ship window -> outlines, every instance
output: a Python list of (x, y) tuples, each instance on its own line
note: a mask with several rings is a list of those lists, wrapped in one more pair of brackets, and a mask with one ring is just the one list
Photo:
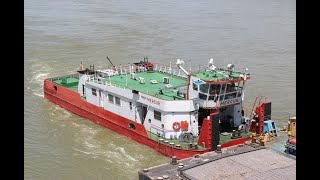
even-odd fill
[(237, 93), (235, 92), (236, 93), (227, 94), (225, 95), (225, 99), (230, 99), (235, 98)]
[(215, 103), (218, 99), (218, 96), (209, 96), (208, 100), (214, 100)]
[(238, 93), (237, 97), (241, 97), (242, 93), (241, 91), (238, 91)]
[(200, 92), (207, 93), (208, 93), (209, 84), (205, 83), (207, 84), (201, 84), (200, 87)]
[(224, 94), (222, 95), (220, 95), (219, 101), (223, 101), (224, 99)]
[(238, 95), (236, 96), (240, 97), (242, 94), (243, 85), (244, 85), (243, 81), (239, 81), (241, 82), (235, 83), (236, 84), (236, 88), (238, 91)]
[(235, 87), (242, 88), (244, 83), (242, 82), (244, 81), (240, 81), (234, 84), (237, 86)]
[(117, 105), (121, 105), (120, 98), (119, 97), (115, 97), (115, 102)]
[(97, 96), (96, 89), (92, 88), (92, 95)]
[(53, 86), (53, 88), (56, 92), (57, 90), (57, 86)]
[(198, 85), (194, 83), (193, 84), (193, 90), (199, 91), (198, 90)]
[(108, 98), (110, 103), (114, 103), (114, 96), (110, 94), (108, 94)]
[(199, 98), (203, 100), (206, 100), (207, 99), (207, 95), (205, 94), (199, 93)]
[(228, 93), (232, 92), (237, 91), (235, 85), (236, 84), (228, 84), (227, 86), (226, 93)]
[(160, 120), (161, 122), (161, 112), (157, 111), (154, 111), (154, 119)]
[(160, 125), (162, 126), (162, 129), (164, 129), (164, 124)]
[(224, 94), (225, 92), (226, 84), (222, 84), (221, 87), (221, 94)]
[(149, 123), (151, 123), (151, 119), (148, 119)]
[(129, 102), (129, 105), (131, 111), (132, 109), (132, 102)]
[(209, 94), (212, 95), (219, 94), (220, 92), (220, 85), (218, 84), (211, 84), (210, 87)]

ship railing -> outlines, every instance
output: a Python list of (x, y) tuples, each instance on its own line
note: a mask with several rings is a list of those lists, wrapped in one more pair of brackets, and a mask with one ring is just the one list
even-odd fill
[[(284, 125), (285, 122), (289, 121), (290, 118), (294, 116), (297, 116), (293, 113), (284, 111), (272, 111), (271, 116), (271, 120), (275, 121), (276, 123), (282, 125), (280, 124)], [(249, 115), (248, 117), (248, 110), (250, 113), (251, 109), (245, 109), (245, 117), (251, 118), (250, 117)]]
[(159, 132), (159, 131), (163, 133), (166, 131), (164, 129), (152, 124), (151, 123), (150, 130), (151, 133), (153, 128), (154, 129), (158, 132)]
[(116, 87), (124, 89), (127, 89), (126, 86), (117, 84), (116, 83), (112, 83), (112, 81), (110, 81), (106, 78), (94, 76), (89, 76), (89, 79), (88, 77), (87, 82), (89, 82), (96, 83), (108, 86)]
[(150, 136), (151, 138), (151, 134), (153, 129), (156, 130), (156, 134), (158, 134), (158, 136), (162, 136), (160, 137), (165, 138), (165, 135), (166, 133), (177, 132), (173, 130), (166, 130), (162, 128), (155, 125), (151, 125), (150, 128), (150, 132), (149, 130)]
[[(158, 63), (153, 63), (154, 65), (154, 71), (157, 71), (166, 74), (170, 75), (174, 75), (183, 78), (187, 78), (187, 75), (186, 75), (178, 68), (173, 65), (171, 66), (166, 65)], [(131, 69), (131, 65), (129, 64), (130, 65), (125, 65), (123, 66), (119, 65), (118, 67), (119, 75), (127, 74), (132, 72), (133, 71), (135, 72), (135, 68), (134, 70)], [(79, 74), (78, 73), (74, 73), (76, 74), (73, 74), (65, 76), (59, 76), (47, 79), (53, 81), (59, 79), (67, 77), (79, 78)], [(191, 71), (190, 69), (191, 74), (199, 72), (202, 70), (207, 68), (207, 66), (201, 67), (201, 69), (199, 65), (199, 69), (197, 70), (195, 70)], [(247, 73), (247, 77), (250, 77), (250, 74)], [(146, 69), (141, 69), (141, 71), (146, 71)], [(241, 72), (234, 71), (234, 72), (241, 73)], [(219, 69), (223, 70), (220, 68), (219, 68)], [(190, 68), (191, 70), (191, 67)]]
[[(295, 116), (295, 114), (290, 112), (284, 111), (272, 111), (272, 114), (270, 115), (283, 118), (284, 117), (288, 117), (288, 119), (293, 116)], [(245, 116), (249, 115), (250, 117), (250, 113), (248, 112), (251, 112), (255, 110), (255, 108), (246, 108), (244, 107), (245, 112)]]
[(53, 81), (60, 80), (61, 79), (70, 77), (71, 78), (79, 78), (79, 74), (78, 73), (74, 73), (74, 74), (59, 76), (55, 76), (55, 77), (48, 78), (48, 80)]
[(119, 88), (126, 89), (127, 89), (125, 85), (115, 84), (117, 83), (111, 83), (113, 82), (106, 79), (104, 82), (105, 85)]
[(187, 76), (181, 69), (174, 67), (161, 64), (155, 63), (157, 64), (153, 64), (155, 65), (154, 70), (155, 71), (165, 74), (171, 75), (183, 78), (187, 78)]
[[(190, 69), (191, 74), (199, 73), (200, 72), (204, 70), (207, 70), (208, 68), (208, 66), (206, 65), (200, 65), (196, 66), (191, 66), (194, 67), (191, 71)], [(245, 68), (240, 67), (236, 69), (238, 69), (238, 71), (233, 71), (235, 70), (231, 71), (237, 73), (241, 74), (245, 73), (247, 74), (247, 78), (250, 78), (250, 73), (246, 73), (246, 72)], [(224, 72), (228, 72), (230, 71), (226, 68), (228, 67), (225, 67), (217, 66), (217, 70), (226, 71)], [(243, 71), (239, 71), (239, 69), (243, 69)]]
[(117, 86), (117, 85), (113, 83), (112, 85), (110, 80), (109, 83), (106, 78), (95, 76), (89, 76), (87, 80), (87, 82), (91, 82), (104, 85), (112, 86), (117, 87), (126, 89), (124, 88), (126, 87), (122, 87), (119, 85)]
[[(154, 68), (153, 71), (156, 71), (164, 74), (171, 75), (172, 75), (183, 78), (187, 78), (187, 75), (183, 73), (183, 71), (182, 70), (178, 68), (173, 65), (173, 66), (164, 65), (159, 63), (152, 63), (154, 64)], [(132, 69), (131, 64), (127, 65), (121, 65), (117, 66), (117, 70), (118, 74), (116, 75), (122, 75), (131, 73), (144, 72), (148, 70), (142, 66), (137, 66), (139, 67), (133, 68)]]
[[(154, 70), (159, 72), (166, 73), (168, 74), (177, 76), (183, 78), (187, 78), (187, 75), (183, 72), (182, 71), (180, 68), (176, 67), (175, 63), (172, 63), (174, 64), (170, 66), (158, 63), (153, 63), (155, 66)], [(191, 74), (195, 71), (191, 71), (191, 67), (192, 67), (190, 64), (190, 72)], [(199, 70), (200, 72), (200, 69)]]

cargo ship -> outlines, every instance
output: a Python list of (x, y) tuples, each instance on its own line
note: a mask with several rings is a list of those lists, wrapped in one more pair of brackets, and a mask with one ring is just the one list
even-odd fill
[[(263, 122), (270, 112), (271, 102), (260, 102), (254, 105), (255, 117), (244, 117), (245, 112), (243, 104), (246, 81), (250, 79), (250, 75), (245, 68), (242, 72), (236, 71), (234, 64), (228, 64), (225, 68), (215, 67), (212, 57), (204, 68), (192, 72), (185, 69), (183, 60), (177, 59), (175, 65), (170, 64), (166, 65), (149, 62), (147, 56), (140, 61), (123, 66), (114, 66), (111, 60), (107, 57), (110, 62), (106, 69), (96, 70), (93, 64), (86, 68), (81, 63), (78, 71), (72, 74), (49, 78), (44, 80), (44, 97), (69, 111), (130, 138), (154, 149), (165, 156), (181, 159), (211, 151), (216, 150), (217, 146), (226, 147), (242, 143), (250, 139), (251, 132), (257, 132), (262, 131)], [(257, 119), (256, 123), (251, 123), (253, 119)]]

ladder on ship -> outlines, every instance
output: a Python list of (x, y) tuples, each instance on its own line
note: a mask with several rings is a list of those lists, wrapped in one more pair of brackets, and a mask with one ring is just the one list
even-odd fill
[[(253, 116), (254, 113), (256, 109), (264, 103), (268, 101), (267, 100), (266, 96), (257, 96), (254, 103), (251, 111), (250, 118), (249, 126), (251, 129), (252, 125), (251, 122), (254, 117)], [(259, 115), (260, 113), (256, 114), (258, 115), (259, 118), (257, 119), (259, 124), (259, 125), (258, 129), (259, 128), (257, 133), (259, 133), (259, 134), (263, 132), (263, 130), (264, 118), (259, 117), (261, 115)], [(255, 132), (257, 131), (255, 130), (254, 130)]]
[(256, 107), (260, 106), (263, 102), (261, 103), (262, 98), (264, 98), (264, 102), (268, 102), (266, 100), (266, 96), (257, 96), (254, 102), (250, 116), (250, 119), (254, 118), (252, 117)]

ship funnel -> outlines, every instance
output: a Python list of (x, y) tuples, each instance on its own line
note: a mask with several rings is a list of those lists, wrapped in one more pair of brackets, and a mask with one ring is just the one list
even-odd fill
[(189, 72), (185, 70), (182, 66), (183, 64), (184, 66), (184, 61), (179, 59), (177, 59), (176, 65), (187, 75), (189, 75)]

